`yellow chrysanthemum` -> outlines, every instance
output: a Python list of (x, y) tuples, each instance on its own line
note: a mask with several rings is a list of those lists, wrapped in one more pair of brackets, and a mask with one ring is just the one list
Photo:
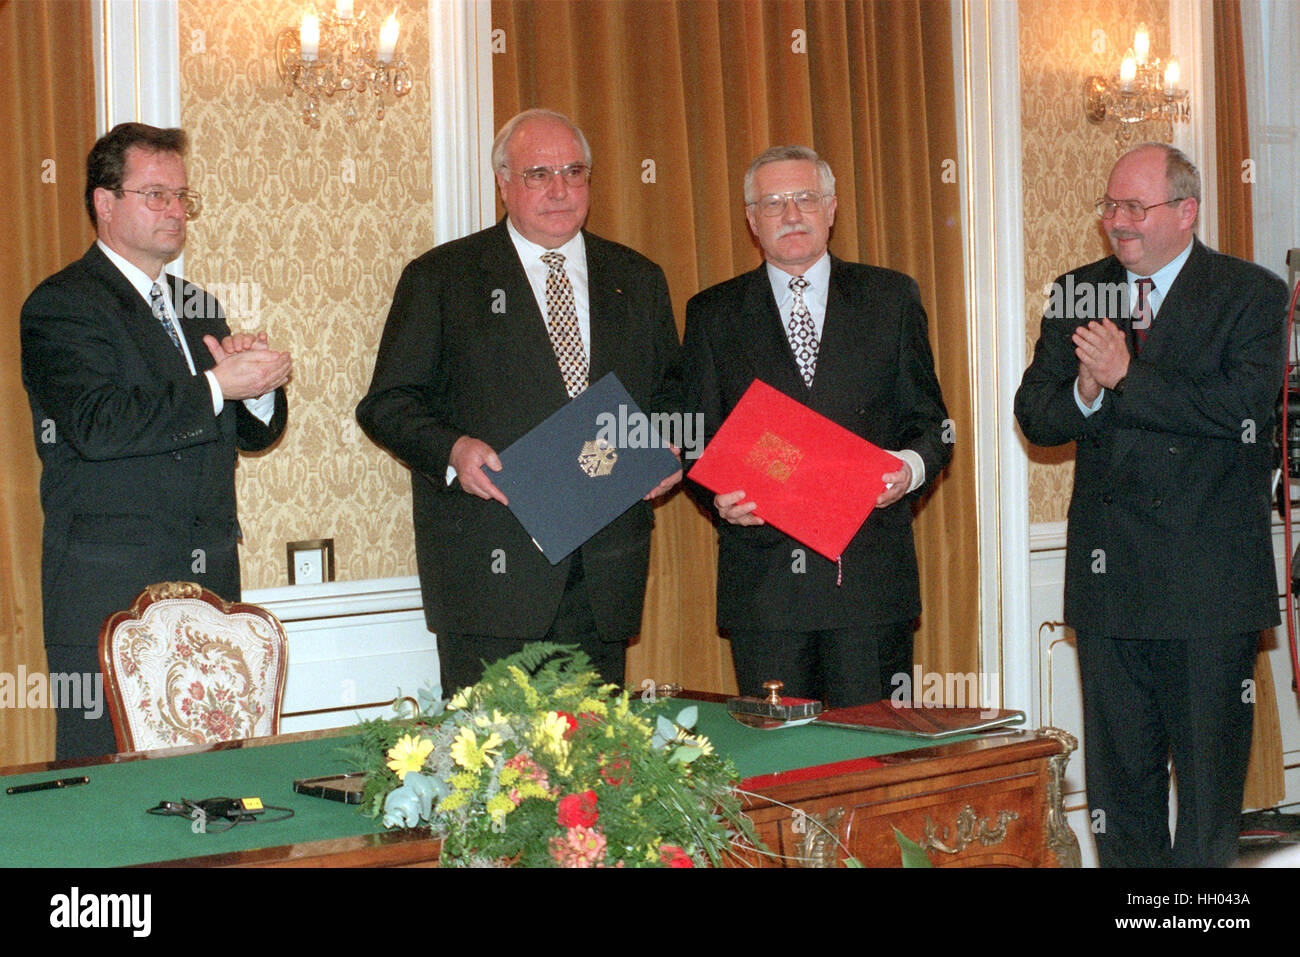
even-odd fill
[(447, 710), (451, 711), (464, 709), (467, 705), (471, 687), (465, 687), (456, 692), (447, 704)]
[(503, 742), (497, 734), (493, 733), (480, 744), (472, 728), (462, 727), (451, 746), (450, 751), (453, 760), (460, 766), (472, 771), (491, 766)]
[(404, 782), (405, 775), (409, 772), (418, 772), (423, 766), (434, 746), (431, 740), (408, 735), (403, 736), (387, 753), (388, 759), (387, 766), (395, 772), (399, 779)]
[(536, 725), (536, 738), (543, 747), (552, 748), (557, 747), (564, 742), (564, 737), (568, 732), (570, 724), (555, 711), (549, 711), (539, 719)]

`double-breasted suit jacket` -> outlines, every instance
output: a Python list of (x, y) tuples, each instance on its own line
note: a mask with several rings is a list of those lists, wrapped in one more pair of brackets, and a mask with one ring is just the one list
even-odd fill
[[(1279, 622), (1277, 583), (1271, 547), (1270, 486), (1274, 408), (1286, 364), (1284, 283), (1259, 266), (1214, 252), (1195, 240), (1187, 261), (1170, 287), (1119, 390), (1107, 390), (1099, 410), (1085, 418), (1073, 397), (1078, 364), (1071, 338), (1074, 329), (1097, 315), (1076, 316), (1069, 305), (1088, 302), (1084, 290), (1126, 288), (1126, 269), (1112, 256), (1057, 279), (1059, 289), (1075, 291), (1045, 317), (1033, 358), (1015, 398), (1015, 413), (1027, 440), (1043, 446), (1077, 441), (1073, 492), (1068, 516), (1065, 621), (1081, 635), (1121, 638), (1185, 639), (1261, 630)], [(1116, 323), (1131, 334), (1129, 320), (1121, 316)]]

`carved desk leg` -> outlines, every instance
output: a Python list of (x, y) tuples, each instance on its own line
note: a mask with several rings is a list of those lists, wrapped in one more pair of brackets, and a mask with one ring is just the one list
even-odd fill
[(1077, 738), (1065, 731), (1049, 726), (1036, 731), (1039, 736), (1050, 737), (1060, 742), (1064, 752), (1049, 759), (1048, 803), (1046, 825), (1048, 846), (1056, 857), (1059, 867), (1081, 867), (1081, 854), (1076, 835), (1067, 823), (1063, 803), (1065, 773), (1070, 754), (1077, 749)]

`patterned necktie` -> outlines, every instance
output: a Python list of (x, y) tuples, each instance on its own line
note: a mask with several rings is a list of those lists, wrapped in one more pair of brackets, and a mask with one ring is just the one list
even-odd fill
[(184, 351), (175, 328), (168, 315), (164, 298), (164, 292), (160, 284), (155, 282), (150, 290), (150, 303), (153, 314), (160, 321), (174, 345), (184, 356)]
[(793, 352), (799, 365), (806, 386), (810, 388), (814, 378), (819, 346), (813, 319), (803, 297), (803, 290), (811, 284), (802, 276), (797, 276), (790, 280), (789, 285), (794, 295), (789, 324), (789, 336)]
[(1140, 351), (1144, 344), (1153, 318), (1153, 313), (1150, 295), (1154, 288), (1154, 281), (1147, 276), (1138, 280), (1136, 300), (1134, 310), (1135, 354)]
[(583, 346), (576, 314), (572, 285), (563, 267), (564, 254), (552, 251), (541, 255), (549, 270), (546, 281), (547, 325), (553, 347), (570, 399), (586, 390), (588, 377), (588, 360)]

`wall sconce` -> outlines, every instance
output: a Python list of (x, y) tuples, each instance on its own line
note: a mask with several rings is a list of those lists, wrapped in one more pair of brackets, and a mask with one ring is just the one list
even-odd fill
[(1172, 123), (1189, 121), (1190, 109), (1188, 90), (1179, 88), (1180, 70), (1177, 58), (1171, 56), (1166, 63), (1150, 56), (1150, 38), (1146, 23), (1140, 23), (1132, 47), (1126, 52), (1117, 75), (1109, 79), (1099, 75), (1088, 76), (1083, 85), (1083, 108), (1088, 121), (1098, 125), (1110, 117), (1116, 120), (1116, 147), (1123, 148), (1132, 138), (1136, 124), (1147, 122), (1162, 123), (1160, 139), (1167, 141), (1172, 138)]
[(300, 91), (306, 98), (299, 116), (313, 129), (320, 129), (319, 105), (321, 100), (342, 93), (345, 121), (351, 125), (359, 116), (359, 95), (369, 92), (376, 96), (376, 117), (382, 121), (388, 94), (399, 98), (410, 91), (413, 81), (406, 62), (395, 54), (399, 28), (395, 11), (381, 27), (376, 45), (365, 12), (355, 13), (353, 0), (337, 0), (334, 12), (305, 14), (299, 27), (286, 28), (278, 34), (276, 42), (277, 66), (288, 98)]

